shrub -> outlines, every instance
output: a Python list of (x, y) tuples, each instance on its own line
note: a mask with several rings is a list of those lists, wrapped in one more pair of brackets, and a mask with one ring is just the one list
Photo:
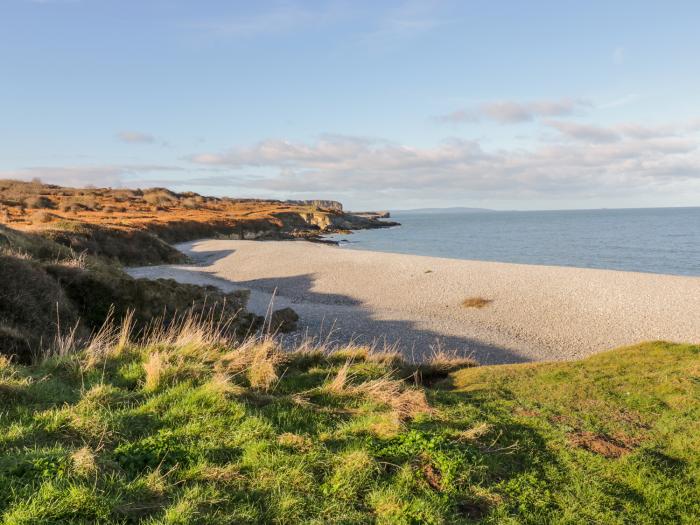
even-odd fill
[(155, 188), (144, 191), (143, 200), (147, 203), (158, 207), (175, 205), (178, 201), (178, 197), (175, 193), (163, 188)]
[(31, 218), (33, 223), (48, 223), (53, 221), (53, 220), (58, 218), (57, 216), (48, 212), (44, 211), (39, 211), (34, 213)]
[(23, 202), (26, 207), (30, 209), (54, 209), (56, 206), (52, 200), (47, 197), (40, 195), (32, 196), (25, 198)]
[(193, 198), (187, 198), (182, 200), (182, 206), (188, 209), (199, 209), (200, 207), (199, 203)]

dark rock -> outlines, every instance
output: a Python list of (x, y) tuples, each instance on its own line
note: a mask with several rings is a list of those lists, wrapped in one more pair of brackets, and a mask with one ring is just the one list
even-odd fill
[(296, 330), (299, 317), (297, 313), (291, 308), (287, 307), (275, 311), (271, 314), (269, 330), (274, 333), (278, 332), (281, 333), (290, 332)]

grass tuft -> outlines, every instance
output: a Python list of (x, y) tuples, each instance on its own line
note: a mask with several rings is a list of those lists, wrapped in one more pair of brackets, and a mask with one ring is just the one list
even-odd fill
[(493, 300), (480, 297), (470, 297), (463, 300), (462, 306), (466, 308), (474, 308), (479, 309), (483, 308), (492, 302)]

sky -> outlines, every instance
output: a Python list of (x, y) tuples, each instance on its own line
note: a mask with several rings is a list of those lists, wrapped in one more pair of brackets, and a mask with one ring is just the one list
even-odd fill
[(341, 200), (350, 210), (461, 206), (507, 209), (700, 206), (700, 1), (410, 1), (367, 1), (61, 0), (0, 0), (0, 178), (33, 179), (64, 185), (143, 188), (157, 186), (218, 196)]

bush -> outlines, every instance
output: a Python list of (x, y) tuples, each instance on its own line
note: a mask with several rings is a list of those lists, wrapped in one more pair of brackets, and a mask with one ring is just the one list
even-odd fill
[(35, 196), (31, 196), (24, 199), (24, 204), (26, 208), (33, 209), (55, 209), (56, 205), (52, 200), (47, 197), (40, 195)]

